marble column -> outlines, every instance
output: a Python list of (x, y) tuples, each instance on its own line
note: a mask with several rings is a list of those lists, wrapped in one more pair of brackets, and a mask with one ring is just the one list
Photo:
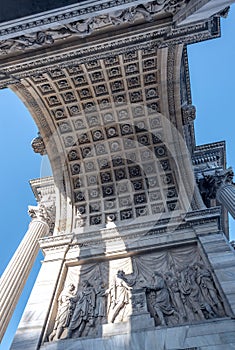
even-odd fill
[(39, 249), (38, 239), (39, 239), (48, 235), (49, 231), (50, 218), (46, 209), (42, 204), (37, 206), (29, 206), (29, 210), (28, 212), (32, 219), (29, 225), (28, 230), (5, 270), (0, 279), (0, 342), (4, 334), (23, 289), (38, 253)]
[(216, 197), (219, 202), (225, 207), (235, 220), (235, 185), (234, 185), (231, 183), (223, 183), (221, 185), (217, 191)]

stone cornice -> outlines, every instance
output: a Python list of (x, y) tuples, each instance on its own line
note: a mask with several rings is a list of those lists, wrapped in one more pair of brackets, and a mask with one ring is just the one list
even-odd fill
[(95, 59), (99, 59), (138, 49), (154, 48), (162, 48), (183, 43), (192, 43), (220, 36), (220, 29), (219, 18), (214, 18), (206, 22), (191, 26), (174, 29), (172, 29), (170, 24), (167, 24), (159, 26), (154, 23), (148, 23), (144, 28), (140, 26), (136, 26), (134, 30), (126, 36), (126, 30), (120, 31), (107, 40), (106, 35), (95, 38), (88, 41), (83, 39), (79, 41), (73, 40), (66, 46), (66, 39), (62, 44), (54, 45), (48, 53), (48, 48), (37, 50), (28, 50), (27, 54), (23, 52), (18, 56), (10, 56), (4, 59), (4, 55), (0, 62), (0, 88), (5, 88), (8, 84), (17, 83), (22, 79), (33, 75), (34, 74), (46, 72), (55, 67), (61, 68), (75, 64), (85, 63)]
[(199, 221), (202, 219), (204, 220), (210, 218), (219, 218), (221, 214), (221, 207), (214, 207), (212, 208), (208, 208), (201, 210), (194, 211), (187, 213), (184, 219), (187, 222), (192, 222)]
[(221, 142), (208, 143), (210, 144), (197, 145), (195, 151), (199, 151), (210, 150), (216, 148), (221, 147), (225, 148), (225, 141), (219, 141)]
[[(38, 32), (43, 32), (49, 29), (54, 29), (68, 24), (86, 20), (92, 18), (113, 14), (118, 17), (118, 24), (120, 24), (120, 15), (122, 11), (131, 11), (133, 16), (133, 9), (140, 7), (149, 9), (149, 15), (157, 14), (161, 17), (166, 17), (166, 14), (173, 16), (172, 23), (179, 22), (179, 18), (183, 16), (184, 17), (199, 9), (202, 4), (195, 6), (195, 1), (184, 0), (176, 1), (164, 0), (166, 1), (161, 1), (125, 0), (108, 0), (97, 1), (92, 0), (88, 1), (80, 1), (76, 4), (58, 8), (53, 10), (42, 12), (26, 17), (24, 16), (14, 20), (0, 22), (0, 39), (3, 40), (19, 37)], [(204, 4), (209, 1), (208, 0), (204, 0)], [(207, 18), (211, 18), (210, 14)]]
[(125, 0), (99, 1), (100, 2), (94, 1), (85, 1), (79, 2), (79, 8), (77, 4), (42, 13), (39, 13), (36, 15), (25, 17), (21, 19), (10, 21), (5, 22), (0, 25), (0, 36), (2, 40), (26, 33), (31, 33), (33, 30), (36, 31), (40, 28), (45, 30), (49, 28), (53, 28), (59, 24), (64, 24), (81, 19), (87, 18), (92, 16), (92, 14), (96, 15), (100, 13), (108, 12), (113, 9), (119, 8), (120, 9), (128, 7), (137, 5), (143, 2), (138, 0)]
[[(201, 171), (205, 168), (206, 169), (214, 167), (220, 167), (224, 168), (226, 165), (226, 151), (225, 146), (226, 146), (224, 141), (219, 141), (221, 142), (218, 142), (196, 146), (194, 152), (192, 156), (192, 162), (195, 171)], [(208, 164), (210, 164), (209, 168)]]
[(42, 189), (46, 189), (47, 193), (50, 194), (54, 194), (55, 192), (54, 184), (54, 180), (52, 176), (48, 177), (47, 177), (35, 179), (29, 181), (31, 188), (37, 201), (40, 201), (40, 197), (41, 195)]
[(218, 224), (219, 219), (221, 212), (221, 208), (218, 207), (189, 212), (184, 217), (175, 217), (174, 219), (166, 218), (158, 221), (157, 224), (153, 221), (140, 224), (136, 224), (129, 226), (128, 225), (109, 229), (101, 229), (98, 231), (85, 231), (87, 232), (77, 234), (73, 233), (62, 233), (59, 235), (47, 237), (40, 240), (40, 247), (44, 250), (49, 250), (59, 246), (70, 245), (71, 249), (90, 247), (97, 247), (101, 246), (107, 242), (128, 242), (142, 239), (143, 240), (147, 240), (162, 237), (169, 234), (177, 235), (185, 231), (189, 233), (195, 227), (199, 225)]

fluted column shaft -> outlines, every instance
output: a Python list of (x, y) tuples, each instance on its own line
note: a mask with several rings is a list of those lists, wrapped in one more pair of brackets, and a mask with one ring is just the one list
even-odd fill
[(32, 221), (30, 222), (28, 230), (5, 270), (0, 279), (0, 342), (3, 337), (19, 298), (22, 292), (39, 250), (38, 240), (43, 237), (49, 234), (48, 218), (44, 216), (40, 207), (31, 207), (31, 212), (29, 212), (32, 217)]
[(216, 197), (219, 202), (223, 205), (225, 206), (228, 211), (232, 216), (235, 220), (235, 187), (233, 184), (229, 183), (225, 183), (221, 185), (217, 191)]

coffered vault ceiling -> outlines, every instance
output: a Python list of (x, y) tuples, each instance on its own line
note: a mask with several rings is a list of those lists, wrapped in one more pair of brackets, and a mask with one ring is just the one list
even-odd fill
[(174, 20), (176, 15), (191, 5), (190, 1), (161, 1), (131, 4), (125, 1), (112, 13), (112, 6), (116, 8), (117, 4), (107, 3), (105, 8), (83, 4), (76, 11), (68, 8), (53, 17), (46, 14), (33, 23), (28, 19), (22, 19), (18, 26), (4, 28), (4, 23), (0, 29), (0, 87), (10, 86), (25, 103), (37, 124), (50, 161), (57, 190), (57, 219), (56, 227), (57, 231), (70, 230), (83, 226), (94, 228), (96, 224), (104, 227), (107, 221), (122, 224), (137, 219), (166, 217), (177, 215), (192, 208), (197, 209), (203, 205), (195, 190), (195, 182), (191, 166), (191, 156), (194, 146), (193, 120), (196, 112), (191, 103), (186, 51), (184, 44), (219, 36), (219, 18), (210, 18), (194, 26), (176, 27)]
[[(168, 100), (172, 98), (170, 88), (166, 91), (167, 79), (171, 73), (166, 67), (167, 60), (174, 72), (174, 59), (169, 63), (169, 55), (177, 58), (177, 50), (169, 54), (168, 49), (162, 50), (148, 48), (129, 52), (64, 68), (54, 68), (46, 73), (34, 75), (18, 85), (18, 93), (24, 98), (22, 94), (26, 86), (32, 97), (38, 104), (50, 128), (50, 136), (44, 138), (53, 165), (54, 151), (60, 154), (60, 167), (66, 174), (66, 192), (75, 213), (77, 225), (104, 225), (108, 221), (123, 223), (140, 217), (168, 215), (185, 209), (183, 201), (184, 188), (179, 199), (179, 188), (182, 186), (179, 165), (175, 156), (177, 139), (181, 138), (182, 126), (181, 109), (178, 122), (174, 109), (174, 100), (170, 101), (172, 111), (169, 111)], [(171, 89), (180, 88), (180, 75), (171, 87)], [(44, 125), (41, 131), (43, 136), (48, 126)], [(51, 145), (56, 142), (57, 152)], [(172, 128), (176, 130), (177, 136), (173, 133)], [(181, 130), (177, 131), (177, 123)], [(32, 110), (35, 115), (35, 105)]]

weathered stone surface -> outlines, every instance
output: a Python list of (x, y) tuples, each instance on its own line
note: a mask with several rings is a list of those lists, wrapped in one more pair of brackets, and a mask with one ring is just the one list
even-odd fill
[(107, 336), (102, 339), (86, 339), (63, 341), (45, 344), (40, 348), (47, 350), (64, 350), (65, 348), (71, 350), (77, 349), (82, 350), (94, 349), (105, 350), (113, 349), (128, 350), (146, 350), (154, 346), (159, 350), (180, 350), (193, 348), (206, 350), (221, 349), (233, 349), (235, 344), (234, 334), (233, 332), (235, 324), (233, 320), (225, 320), (221, 321), (206, 322), (208, 324), (190, 325), (186, 326), (160, 329), (145, 331), (134, 332), (127, 334), (119, 335)]
[[(205, 207), (196, 184), (191, 158), (197, 174), (205, 167), (213, 167), (214, 175), (225, 168), (225, 145), (209, 145), (199, 148), (195, 146), (193, 123), (196, 111), (192, 107), (186, 50), (183, 44), (200, 41), (220, 35), (219, 14), (205, 11), (204, 5), (212, 6), (212, 0), (203, 2), (160, 0), (142, 3), (126, 0), (121, 1), (79, 2), (59, 0), (40, 3), (21, 9), (21, 17), (31, 13), (36, 15), (31, 18), (22, 18), (18, 26), (9, 26), (6, 22), (0, 29), (0, 87), (11, 86), (27, 105), (35, 120), (41, 136), (36, 143), (36, 150), (44, 154), (44, 145), (51, 163), (56, 191), (56, 214), (53, 218), (53, 236), (40, 240), (45, 259), (13, 343), (12, 350), (30, 349), (73, 350), (147, 350), (155, 348), (159, 350), (200, 349), (233, 344), (234, 310), (235, 287), (231, 268), (235, 263), (234, 253), (221, 232), (220, 218), (226, 229), (226, 215), (213, 203), (215, 186), (209, 187), (211, 177), (205, 176), (201, 194), (208, 199)], [(14, 3), (10, 0), (3, 9), (3, 21), (18, 16), (17, 9), (7, 17), (4, 11)], [(191, 20), (199, 14), (202, 7), (202, 20), (191, 26)], [(46, 12), (40, 18), (35, 14), (42, 10), (55, 9), (52, 16)], [(217, 1), (216, 9), (221, 10), (225, 2)], [(32, 218), (38, 217), (35, 209), (31, 207)], [(182, 20), (187, 26), (177, 26)]]

